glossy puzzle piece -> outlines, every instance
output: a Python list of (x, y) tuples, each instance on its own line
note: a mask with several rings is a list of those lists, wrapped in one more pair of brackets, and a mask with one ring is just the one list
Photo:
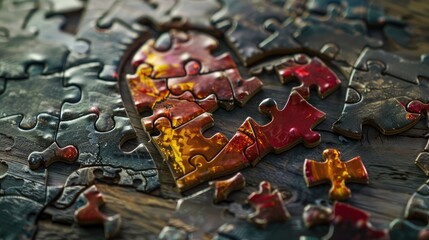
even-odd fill
[(269, 32), (264, 30), (263, 25), (266, 20), (272, 18), (283, 22), (287, 16), (280, 8), (268, 2), (253, 0), (249, 1), (245, 0), (223, 0), (223, 8), (212, 17), (212, 21), (217, 28), (223, 32), (228, 43), (238, 56), (243, 64), (243, 65), (247, 66), (252, 64), (264, 57), (266, 54), (257, 46), (271, 35)]
[(34, 128), (30, 129), (23, 129), (19, 127), (22, 117), (21, 115), (16, 115), (5, 117), (0, 119), (0, 134), (2, 141), (2, 145), (0, 150), (4, 155), (8, 161), (19, 162), (23, 164), (27, 164), (26, 160), (33, 151), (42, 151), (50, 146), (55, 140), (55, 136), (59, 120), (58, 118), (47, 114), (39, 114), (37, 117), (37, 122)]
[(368, 64), (375, 61), (379, 61), (383, 63), (384, 67), (382, 73), (386, 74), (402, 79), (411, 83), (420, 84), (420, 80), (424, 80), (424, 78), (429, 78), (429, 55), (421, 55), (420, 61), (412, 61), (395, 54), (387, 52), (381, 49), (374, 49), (366, 48), (361, 54), (359, 61), (355, 63), (355, 68), (366, 71), (369, 71), (369, 67)]
[(318, 225), (325, 224), (329, 223), (331, 221), (332, 217), (332, 209), (329, 207), (318, 205), (308, 204), (310, 205), (305, 206), (304, 210), (303, 211), (303, 216), (302, 216), (304, 224), (307, 228), (310, 228)]
[(159, 136), (151, 137), (156, 146), (167, 162), (175, 179), (182, 177), (191, 172), (196, 168), (190, 162), (192, 157), (201, 153), (207, 159), (212, 159), (228, 142), (227, 138), (222, 134), (218, 133), (207, 139), (203, 134), (205, 130), (212, 126), (214, 121), (210, 113), (203, 113), (192, 120), (176, 128), (172, 128), (171, 122), (166, 118), (158, 118), (154, 123), (156, 128), (160, 132)]
[(65, 74), (66, 80), (65, 79), (66, 86), (78, 86), (81, 91), (81, 97), (79, 102), (73, 104), (67, 103), (63, 104), (61, 112), (61, 120), (72, 120), (91, 113), (97, 114), (98, 118), (96, 122), (96, 129), (100, 131), (108, 131), (114, 128), (115, 124), (113, 120), (113, 116), (126, 116), (125, 110), (122, 101), (117, 84), (118, 83), (105, 81), (98, 79), (98, 74), (101, 70), (102, 66), (98, 63), (82, 65), (75, 68), (67, 70)]
[(298, 92), (303, 98), (308, 99), (310, 98), (310, 88), (317, 88), (318, 93), (319, 97), (323, 99), (335, 90), (341, 85), (341, 82), (337, 75), (318, 58), (314, 57), (307, 63), (302, 65), (288, 66), (290, 64), (284, 64), (276, 66), (276, 70), (279, 76), (282, 83), (297, 79), (302, 85), (294, 87), (291, 89)]
[(110, 216), (108, 216), (101, 212), (99, 208), (105, 203), (102, 195), (99, 191), (95, 185), (93, 185), (83, 192), (83, 194), (81, 197), (83, 205), (78, 207), (75, 212), (75, 218), (76, 222), (80, 225), (93, 225), (102, 224), (104, 227), (105, 238), (110, 239), (117, 235), (120, 230), (121, 226), (121, 215), (117, 214)]
[(353, 70), (350, 80), (349, 86), (346, 97), (346, 102), (341, 117), (333, 124), (333, 130), (348, 137), (358, 139), (362, 138), (362, 125), (369, 124), (376, 127), (382, 133), (386, 135), (398, 134), (414, 126), (420, 120), (420, 114), (416, 114), (407, 112), (405, 106), (410, 100), (417, 99), (423, 101), (429, 101), (429, 88), (425, 86), (412, 83), (387, 75), (382, 74), (384, 67), (382, 63), (378, 62), (367, 62), (368, 71)]
[(56, 141), (60, 147), (73, 145), (78, 149), (79, 155), (77, 162), (82, 166), (91, 166), (96, 165), (129, 168), (135, 170), (141, 170), (156, 169), (155, 165), (147, 150), (143, 144), (140, 144), (130, 152), (125, 152), (121, 149), (121, 145), (127, 141), (136, 137), (134, 129), (132, 127), (128, 118), (114, 116), (115, 126), (112, 130), (105, 132), (96, 131), (94, 124), (98, 117), (94, 114), (89, 114), (73, 120), (65, 121), (61, 121), (59, 125)]
[(227, 179), (210, 182), (210, 185), (214, 187), (214, 192), (213, 201), (215, 204), (225, 200), (227, 200), (228, 197), (232, 192), (240, 190), (244, 188), (246, 184), (245, 177), (240, 173), (238, 173), (233, 176)]
[[(272, 99), (265, 99), (259, 106), (259, 111), (273, 118), (268, 124), (262, 126), (255, 122), (251, 117), (245, 121), (249, 121), (252, 127), (252, 137), (257, 143), (246, 149), (245, 153), (248, 160), (254, 165), (269, 152), (279, 153), (288, 150), (300, 142), (304, 142), (305, 146), (309, 147), (313, 147), (319, 144), (320, 140), (320, 134), (311, 130), (315, 126), (325, 119), (325, 114), (311, 105), (298, 93), (294, 91), (290, 95), (288, 100), (284, 108), (279, 110), (276, 102)], [(289, 121), (284, 121), (286, 119)]]
[(369, 214), (359, 209), (345, 203), (335, 202), (333, 208), (333, 213), (331, 221), (331, 228), (327, 235), (323, 237), (326, 239), (338, 240), (341, 239), (353, 239), (360, 240), (369, 239), (388, 240), (388, 233), (384, 230), (379, 230), (372, 227), (369, 221)]
[(244, 153), (244, 150), (255, 143), (253, 139), (241, 131), (237, 131), (235, 135), (231, 138), (218, 154), (212, 158), (206, 158), (201, 155), (194, 156), (190, 161), (191, 165), (196, 169), (175, 181), (180, 190), (185, 190), (204, 182), (208, 181), (233, 173), (237, 172), (250, 165)]
[(49, 74), (61, 71), (63, 68), (68, 52), (67, 48), (61, 45), (58, 46), (51, 44), (38, 41), (35, 36), (18, 36), (6, 42), (0, 42), (0, 56), (3, 56), (0, 60), (0, 78), (9, 78), (20, 79), (28, 76), (27, 69), (31, 64), (38, 64), (43, 66), (42, 74)]
[(331, 188), (329, 193), (329, 197), (334, 200), (344, 201), (351, 197), (351, 190), (346, 185), (347, 182), (351, 182), (365, 184), (369, 184), (369, 178), (365, 167), (360, 157), (356, 157), (346, 162), (342, 162), (341, 157), (341, 153), (335, 149), (325, 149), (322, 154), (324, 162), (319, 162), (309, 159), (305, 159), (303, 167), (304, 178), (308, 187), (314, 186), (329, 181), (331, 182)]
[(253, 193), (248, 197), (247, 201), (256, 211), (248, 216), (248, 220), (253, 223), (260, 227), (265, 228), (269, 223), (274, 222), (282, 222), (287, 220), (290, 216), (289, 212), (286, 210), (282, 195), (277, 189), (272, 191), (270, 183), (266, 181), (262, 181), (259, 185), (259, 191)]
[(55, 141), (48, 148), (41, 152), (32, 152), (28, 157), (28, 162), (31, 169), (36, 169), (43, 164), (46, 168), (55, 162), (64, 162), (70, 164), (74, 163), (78, 158), (78, 150), (72, 145), (66, 146), (62, 148), (59, 147)]
[[(23, 117), (19, 125), (22, 128), (28, 129), (36, 127), (37, 122), (37, 116), (41, 113), (45, 113), (59, 118), (61, 106), (65, 102), (78, 102), (80, 95), (80, 91), (78, 87), (74, 86), (64, 87), (62, 83), (63, 76), (59, 74), (47, 75), (39, 75), (36, 72), (34, 75), (30, 75), (29, 79), (22, 80), (18, 81), (14, 80), (7, 80), (6, 85), (6, 89), (0, 96), (0, 104), (3, 106), (0, 111), (0, 115), (7, 116), (18, 114), (22, 114)], [(40, 101), (34, 101), (34, 99), (40, 99)]]
[(137, 52), (132, 59), (133, 66), (137, 66), (142, 63), (146, 63), (153, 66), (153, 71), (150, 77), (157, 78), (164, 78), (184, 76), (186, 75), (184, 67), (185, 63), (193, 60), (198, 61), (201, 65), (200, 73), (208, 73), (216, 71), (224, 70), (237, 67), (228, 52), (215, 57), (214, 57), (211, 52), (218, 47), (218, 42), (213, 38), (206, 34), (194, 32), (193, 31), (185, 32), (175, 31), (173, 30), (168, 33), (161, 35), (159, 39), (166, 39), (170, 38), (171, 45), (169, 49), (165, 50), (161, 50), (157, 49), (155, 40), (153, 39), (148, 40)]
[(424, 240), (429, 239), (429, 180), (425, 184), (421, 185), (415, 193), (409, 199), (405, 209), (404, 216), (405, 219), (395, 219), (390, 225), (390, 235), (392, 240), (419, 239), (423, 239)]
[(34, 172), (29, 169), (28, 166), (20, 163), (6, 162), (2, 160), (0, 163), (0, 224), (0, 236), (5, 239), (27, 239), (33, 237), (37, 230), (36, 221), (37, 223), (37, 217), (44, 207), (46, 198), (46, 190), (47, 172)]

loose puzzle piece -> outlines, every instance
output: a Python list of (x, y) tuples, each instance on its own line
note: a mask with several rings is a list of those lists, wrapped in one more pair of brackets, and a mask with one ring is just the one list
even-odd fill
[(61, 121), (59, 125), (56, 141), (60, 147), (71, 145), (75, 146), (78, 150), (79, 154), (77, 161), (81, 166), (90, 166), (97, 165), (128, 168), (135, 170), (141, 170), (156, 169), (155, 165), (147, 150), (143, 144), (138, 145), (136, 148), (129, 152), (125, 152), (121, 149), (121, 145), (127, 141), (136, 137), (134, 129), (132, 127), (128, 118), (114, 116), (115, 126), (112, 130), (105, 132), (101, 132), (95, 129), (95, 122), (98, 117), (94, 114), (89, 114), (73, 120), (65, 121)]
[(251, 0), (252, 1), (242, 0), (223, 0), (223, 8), (212, 17), (212, 22), (216, 25), (214, 26), (223, 32), (228, 43), (238, 56), (243, 64), (247, 66), (252, 64), (264, 57), (266, 54), (257, 46), (271, 35), (269, 32), (264, 30), (263, 25), (266, 20), (271, 18), (283, 22), (287, 17), (285, 13), (278, 7), (265, 1)]
[(246, 121), (250, 122), (252, 129), (251, 137), (255, 140), (255, 144), (246, 149), (245, 153), (248, 160), (254, 165), (269, 152), (279, 153), (288, 150), (300, 142), (303, 141), (307, 147), (313, 147), (319, 144), (320, 140), (320, 134), (311, 130), (325, 118), (325, 114), (311, 105), (296, 92), (294, 90), (290, 95), (288, 100), (284, 108), (279, 110), (276, 102), (272, 99), (265, 99), (259, 106), (259, 111), (273, 118), (268, 124), (261, 126), (249, 117)]
[(297, 91), (300, 95), (306, 99), (310, 99), (310, 88), (316, 87), (320, 98), (324, 98), (338, 88), (341, 84), (341, 82), (337, 75), (319, 59), (315, 57), (311, 59), (311, 61), (307, 63), (302, 65), (288, 66), (288, 64), (283, 64), (276, 67), (276, 71), (280, 77), (282, 84), (291, 80), (297, 80), (302, 83), (300, 86), (294, 87), (291, 89)]
[(420, 114), (416, 114), (407, 112), (405, 106), (410, 100), (417, 99), (423, 101), (429, 101), (429, 88), (402, 80), (391, 76), (382, 74), (384, 66), (381, 62), (367, 62), (368, 71), (353, 70), (350, 80), (349, 86), (346, 97), (346, 102), (341, 117), (333, 124), (333, 130), (348, 137), (358, 139), (362, 138), (362, 125), (369, 124), (374, 126), (384, 134), (387, 135), (397, 134), (410, 128), (416, 124), (420, 118)]
[(346, 186), (346, 182), (352, 182), (364, 184), (369, 184), (369, 178), (366, 169), (360, 157), (356, 157), (346, 162), (342, 162), (341, 157), (341, 153), (335, 149), (325, 149), (322, 154), (323, 158), (325, 161), (321, 163), (310, 159), (305, 159), (303, 167), (304, 178), (308, 187), (323, 183), (330, 180), (332, 186), (329, 193), (329, 197), (334, 200), (344, 201), (351, 197), (351, 190)]
[(319, 205), (308, 204), (310, 205), (305, 206), (305, 207), (303, 211), (303, 221), (306, 227), (309, 228), (313, 227), (317, 225), (329, 223), (331, 221), (332, 217), (332, 209), (328, 207)]
[(196, 155), (201, 154), (207, 159), (212, 159), (228, 142), (227, 138), (222, 134), (218, 133), (207, 139), (203, 134), (205, 130), (212, 126), (214, 121), (210, 113), (203, 113), (192, 120), (176, 128), (172, 128), (171, 122), (166, 118), (160, 118), (155, 121), (155, 127), (160, 132), (159, 136), (152, 137), (152, 139), (158, 149), (166, 160), (175, 179), (182, 177), (191, 172), (196, 168), (190, 162), (191, 158)]
[[(29, 66), (33, 64), (39, 64), (43, 67), (42, 74), (48, 74), (61, 71), (62, 69), (68, 53), (67, 48), (63, 46), (58, 46), (36, 40), (34, 36), (18, 36), (6, 42), (0, 42), (0, 56), (3, 56), (0, 60), (0, 78), (12, 78), (17, 79), (27, 77), (28, 75), (26, 71)], [(33, 88), (25, 88), (29, 90)]]
[(42, 152), (32, 152), (28, 157), (29, 165), (31, 169), (36, 169), (43, 164), (46, 168), (55, 162), (64, 162), (70, 164), (74, 163), (78, 157), (78, 150), (72, 145), (67, 146), (62, 148), (59, 147), (55, 141), (54, 143)]
[(114, 237), (119, 231), (121, 227), (121, 217), (118, 213), (112, 216), (107, 216), (99, 210), (100, 206), (104, 204), (103, 195), (100, 193), (95, 185), (94, 185), (83, 192), (81, 198), (85, 205), (79, 207), (75, 212), (75, 219), (78, 224), (83, 225), (91, 225), (102, 224), (104, 227), (105, 238), (110, 239)]
[(388, 236), (385, 230), (378, 230), (373, 228), (369, 222), (369, 214), (359, 209), (345, 203), (335, 202), (333, 209), (333, 213), (331, 221), (331, 228), (327, 235), (323, 237), (326, 239), (338, 240), (341, 239), (354, 239), (358, 240), (371, 239), (387, 240)]
[[(65, 102), (76, 102), (79, 100), (80, 94), (79, 88), (75, 86), (64, 87), (62, 83), (62, 77), (60, 74), (46, 75), (36, 75), (30, 75), (29, 79), (17, 81), (13, 80), (7, 80), (6, 85), (6, 89), (0, 96), (0, 104), (3, 106), (0, 111), (0, 116), (8, 116), (18, 114), (22, 114), (23, 118), (20, 123), (19, 126), (26, 129), (34, 128), (37, 123), (37, 115), (41, 113), (46, 113), (59, 118), (61, 106)], [(39, 99), (39, 101), (34, 101), (34, 99)]]
[(421, 55), (420, 61), (414, 61), (406, 59), (398, 55), (391, 53), (385, 51), (381, 49), (373, 49), (367, 48), (362, 52), (358, 62), (355, 63), (355, 68), (366, 71), (370, 70), (368, 64), (375, 61), (379, 61), (383, 63), (384, 67), (382, 73), (390, 75), (404, 80), (416, 84), (420, 84), (420, 80), (424, 80), (424, 78), (429, 78), (429, 55)]
[(245, 177), (240, 173), (238, 173), (233, 176), (227, 179), (223, 180), (219, 180), (211, 182), (210, 183), (214, 188), (214, 192), (213, 201), (215, 204), (225, 200), (227, 200), (228, 197), (232, 192), (240, 190), (244, 188), (246, 184)]
[(416, 239), (420, 239), (424, 240), (429, 239), (429, 180), (426, 183), (419, 187), (419, 189), (412, 195), (407, 204), (405, 209), (404, 216), (405, 219), (395, 219), (390, 225), (390, 233), (391, 239), (395, 240)]
[(218, 47), (218, 42), (213, 38), (206, 34), (194, 32), (182, 32), (173, 30), (160, 37), (171, 38), (171, 47), (167, 50), (160, 50), (156, 48), (155, 41), (154, 39), (148, 40), (137, 52), (134, 56), (132, 62), (135, 67), (142, 63), (146, 63), (153, 66), (153, 71), (150, 77), (157, 78), (167, 78), (172, 77), (185, 76), (186, 74), (184, 66), (186, 62), (193, 60), (198, 61), (201, 65), (200, 73), (208, 73), (233, 68), (237, 67), (236, 66), (230, 55), (227, 53), (214, 57), (211, 52)]
[(102, 66), (98, 63), (94, 63), (92, 64), (87, 64), (67, 70), (65, 73), (66, 80), (65, 81), (66, 86), (78, 86), (81, 91), (81, 97), (79, 102), (72, 104), (66, 102), (63, 104), (61, 112), (61, 120), (72, 120), (91, 113), (97, 114), (98, 118), (96, 122), (96, 129), (100, 131), (108, 131), (114, 128), (115, 124), (113, 120), (113, 116), (126, 116), (125, 110), (122, 101), (117, 84), (118, 83), (105, 81), (98, 79), (98, 74), (101, 70)]
[(266, 181), (262, 181), (259, 186), (259, 191), (253, 193), (248, 197), (247, 201), (256, 211), (248, 216), (248, 220), (253, 223), (260, 227), (265, 228), (269, 223), (274, 222), (279, 222), (286, 221), (290, 216), (289, 212), (285, 208), (282, 195), (277, 189), (273, 191), (270, 183)]
[(204, 182), (208, 181), (233, 173), (237, 172), (244, 168), (249, 166), (250, 164), (243, 151), (248, 147), (254, 144), (254, 140), (247, 135), (240, 131), (237, 131), (235, 135), (231, 139), (217, 155), (210, 159), (203, 156), (204, 152), (200, 153), (201, 155), (194, 156), (190, 161), (191, 165), (196, 169), (181, 178), (177, 179), (176, 183), (179, 189), (183, 191)]
[(149, 65), (144, 63), (139, 65), (135, 75), (127, 75), (128, 84), (131, 90), (131, 94), (135, 105), (139, 111), (152, 110), (157, 102), (161, 101), (167, 98), (169, 94), (169, 91), (167, 87), (167, 83), (165, 79), (152, 79), (151, 74), (152, 76), (153, 68)]

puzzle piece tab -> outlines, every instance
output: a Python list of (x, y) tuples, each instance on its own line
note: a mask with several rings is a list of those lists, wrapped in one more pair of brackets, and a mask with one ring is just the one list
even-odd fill
[(245, 150), (247, 159), (254, 165), (269, 152), (279, 153), (288, 150), (303, 140), (306, 147), (313, 147), (319, 144), (320, 140), (320, 134), (311, 130), (315, 126), (325, 119), (325, 114), (311, 105), (298, 93), (293, 91), (290, 95), (288, 100), (284, 108), (279, 110), (276, 102), (272, 99), (265, 99), (259, 106), (259, 111), (273, 118), (268, 124), (261, 126), (249, 117), (246, 121), (249, 121), (252, 127), (253, 135), (252, 137), (256, 143)]
[(271, 222), (282, 222), (287, 220), (290, 216), (289, 212), (285, 208), (282, 195), (277, 189), (273, 191), (270, 183), (266, 181), (262, 181), (259, 186), (259, 191), (253, 193), (248, 197), (247, 202), (256, 210), (248, 216), (248, 220), (253, 223), (260, 227), (264, 228)]
[(360, 157), (356, 157), (346, 162), (342, 162), (341, 157), (341, 153), (335, 149), (325, 149), (322, 154), (323, 158), (325, 161), (321, 163), (310, 159), (306, 159), (303, 166), (304, 178), (308, 187), (323, 183), (330, 180), (332, 186), (329, 193), (329, 197), (334, 200), (343, 201), (351, 197), (351, 190), (346, 186), (346, 182), (352, 182), (364, 184), (368, 184), (369, 180), (366, 169)]
[(66, 146), (62, 148), (59, 147), (55, 141), (54, 143), (42, 152), (32, 152), (28, 157), (28, 161), (31, 169), (36, 169), (43, 164), (46, 168), (55, 162), (61, 161), (70, 164), (74, 163), (78, 157), (78, 150), (72, 145)]
[(282, 83), (297, 79), (301, 84), (300, 86), (294, 87), (291, 89), (297, 91), (300, 95), (306, 99), (310, 99), (310, 88), (316, 87), (320, 98), (324, 98), (335, 90), (340, 86), (341, 82), (337, 75), (318, 58), (314, 57), (307, 63), (302, 65), (288, 66), (290, 64), (284, 64), (276, 66), (276, 70), (279, 76)]
[(158, 50), (154, 39), (148, 40), (137, 52), (134, 56), (132, 62), (135, 67), (142, 63), (146, 63), (153, 66), (152, 78), (168, 78), (172, 77), (187, 76), (184, 67), (185, 63), (193, 60), (198, 61), (201, 65), (200, 73), (208, 73), (216, 71), (224, 70), (237, 67), (229, 54), (225, 53), (219, 56), (214, 57), (211, 52), (218, 47), (218, 42), (213, 38), (208, 35), (191, 31), (187, 33), (173, 30), (160, 36), (167, 38), (171, 38), (171, 47), (166, 50)]
[(104, 204), (103, 195), (100, 193), (95, 185), (91, 186), (91, 187), (84, 191), (81, 197), (81, 201), (85, 202), (84, 205), (75, 210), (75, 219), (78, 224), (83, 225), (93, 225), (102, 224), (104, 227), (105, 238), (110, 239), (114, 237), (119, 231), (121, 227), (121, 217), (118, 213), (112, 216), (107, 216), (99, 210), (100, 206)]
[(214, 194), (213, 201), (215, 204), (225, 200), (227, 199), (230, 193), (240, 190), (244, 188), (246, 184), (245, 177), (240, 173), (238, 173), (233, 176), (227, 179), (223, 180), (219, 180), (211, 182), (210, 183), (214, 188)]

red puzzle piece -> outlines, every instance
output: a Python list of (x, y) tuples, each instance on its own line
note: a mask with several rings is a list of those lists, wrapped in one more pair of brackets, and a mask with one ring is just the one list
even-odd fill
[(225, 200), (227, 199), (230, 193), (240, 190), (244, 188), (246, 184), (245, 177), (240, 173), (238, 173), (233, 176), (227, 179), (210, 182), (210, 183), (214, 188), (214, 194), (213, 201), (215, 204)]
[(121, 218), (119, 214), (111, 216), (107, 216), (100, 211), (100, 206), (104, 204), (104, 201), (102, 195), (99, 191), (95, 185), (93, 185), (83, 192), (83, 196), (80, 196), (86, 201), (85, 205), (84, 205), (75, 210), (75, 214), (74, 212), (76, 222), (81, 225), (86, 225), (103, 224), (104, 226), (105, 237), (110, 238), (114, 237), (119, 231), (121, 226)]
[(259, 191), (253, 193), (248, 197), (247, 201), (256, 211), (248, 216), (248, 220), (253, 223), (261, 227), (266, 227), (267, 224), (271, 222), (282, 221), (286, 221), (290, 216), (284, 205), (282, 194), (277, 190), (272, 191), (270, 183), (266, 181), (262, 181), (259, 186)]
[(418, 113), (423, 114), (425, 111), (427, 115), (428, 113), (429, 115), (429, 103), (424, 103), (418, 100), (414, 100), (409, 103), (408, 103), (407, 107), (407, 111), (414, 113)]
[(273, 99), (267, 99), (262, 102), (259, 107), (259, 111), (273, 118), (268, 124), (261, 126), (249, 117), (246, 121), (249, 121), (252, 127), (253, 134), (256, 144), (246, 149), (245, 154), (252, 165), (256, 165), (260, 159), (270, 152), (280, 153), (291, 148), (303, 140), (306, 147), (313, 147), (319, 144), (320, 140), (320, 134), (311, 130), (315, 126), (325, 119), (325, 114), (311, 105), (304, 99), (297, 92), (293, 91), (288, 100), (285, 107), (281, 110), (278, 109), (277, 104)]
[(282, 83), (288, 82), (292, 80), (297, 80), (301, 82), (301, 85), (293, 88), (292, 90), (295, 90), (300, 93), (302, 97), (306, 99), (310, 99), (310, 88), (317, 87), (319, 97), (323, 99), (324, 98), (335, 90), (340, 86), (341, 82), (337, 75), (319, 59), (315, 57), (311, 59), (311, 61), (305, 64), (301, 65), (296, 65), (292, 66), (288, 63), (282, 64), (276, 67), (276, 70), (280, 78)]
[(373, 228), (369, 222), (369, 214), (359, 209), (347, 204), (336, 202), (333, 208), (333, 217), (331, 225), (332, 230), (328, 232), (328, 236), (325, 236), (326, 239), (337, 240), (349, 239), (358, 240), (365, 240), (369, 239), (376, 240), (388, 240), (387, 230), (377, 230)]
[(226, 53), (216, 57), (212, 56), (211, 51), (217, 48), (218, 42), (213, 38), (206, 34), (189, 31), (188, 33), (174, 30), (170, 31), (168, 36), (171, 40), (171, 47), (166, 50), (158, 50), (155, 46), (155, 40), (153, 39), (148, 40), (137, 52), (132, 61), (134, 66), (138, 66), (142, 63), (148, 63), (154, 67), (151, 77), (156, 78), (166, 78), (184, 76), (186, 75), (184, 64), (192, 60), (195, 60), (201, 63), (201, 69), (200, 73), (208, 73), (233, 68), (237, 67), (236, 66), (230, 55)]
[(330, 199), (341, 200), (345, 200), (351, 197), (351, 190), (346, 186), (346, 182), (352, 182), (364, 184), (368, 184), (369, 180), (367, 172), (360, 157), (356, 157), (346, 162), (341, 162), (341, 153), (335, 149), (327, 149), (323, 151), (323, 156), (324, 162), (317, 162), (313, 160), (305, 159), (303, 170), (305, 180), (308, 186), (313, 186), (329, 181), (331, 182), (332, 186), (329, 193)]

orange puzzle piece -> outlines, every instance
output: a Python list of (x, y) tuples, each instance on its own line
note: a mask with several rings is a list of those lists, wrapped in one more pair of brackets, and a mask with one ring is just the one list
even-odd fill
[(341, 153), (335, 149), (325, 149), (322, 154), (324, 162), (319, 162), (312, 160), (306, 159), (304, 163), (303, 172), (306, 183), (309, 187), (329, 181), (331, 182), (332, 186), (329, 193), (329, 197), (334, 200), (343, 201), (351, 197), (351, 190), (346, 186), (346, 182), (351, 182), (364, 184), (368, 184), (369, 180), (367, 172), (360, 157), (356, 157), (346, 162), (341, 162)]

